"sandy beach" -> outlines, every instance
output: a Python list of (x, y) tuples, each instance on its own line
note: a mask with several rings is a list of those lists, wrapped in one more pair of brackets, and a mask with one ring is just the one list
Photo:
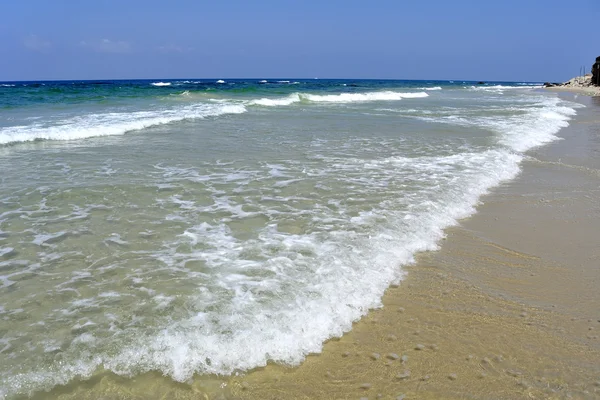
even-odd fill
[(483, 198), (475, 215), (449, 230), (438, 251), (419, 254), (416, 264), (406, 267), (407, 275), (400, 285), (387, 289), (381, 309), (373, 310), (342, 337), (325, 343), (322, 353), (310, 356), (299, 368), (272, 365), (230, 378), (198, 377), (186, 384), (177, 384), (157, 374), (145, 374), (130, 380), (110, 374), (100, 375), (86, 382), (57, 388), (50, 393), (40, 393), (33, 398), (92, 399), (407, 399), (600, 399), (600, 270), (597, 265), (600, 260), (600, 160), (600, 104), (599, 99), (564, 93), (560, 95), (583, 104), (570, 126), (559, 133), (562, 140), (531, 151), (518, 178), (499, 187)]
[(560, 92), (565, 92), (585, 95), (592, 96), (600, 96), (600, 87), (568, 87), (557, 86), (553, 87), (546, 88), (546, 90)]

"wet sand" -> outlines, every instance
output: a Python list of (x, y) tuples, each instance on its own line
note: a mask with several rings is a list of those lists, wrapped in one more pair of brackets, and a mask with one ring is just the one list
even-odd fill
[(600, 96), (600, 87), (596, 86), (554, 86), (552, 87), (545, 88), (545, 90), (559, 92), (566, 92), (570, 93), (581, 94), (591, 96)]
[(156, 374), (148, 374), (129, 380), (106, 373), (82, 384), (71, 384), (34, 398), (105, 399), (361, 399), (600, 399), (600, 99), (564, 93), (560, 95), (586, 104), (569, 126), (558, 134), (565, 139), (529, 153), (520, 176), (484, 197), (476, 215), (449, 229), (439, 251), (419, 254), (416, 264), (406, 267), (408, 275), (399, 286), (388, 289), (383, 300), (384, 307), (371, 312), (342, 337), (325, 343), (323, 353), (309, 356), (301, 366), (293, 368), (273, 365), (231, 378), (199, 377), (185, 384), (176, 384)]

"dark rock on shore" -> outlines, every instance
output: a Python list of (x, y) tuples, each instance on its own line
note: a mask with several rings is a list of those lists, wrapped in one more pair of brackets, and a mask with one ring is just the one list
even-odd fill
[(593, 64), (592, 69), (592, 75), (591, 84), (593, 85), (600, 86), (600, 56), (596, 58), (596, 62)]

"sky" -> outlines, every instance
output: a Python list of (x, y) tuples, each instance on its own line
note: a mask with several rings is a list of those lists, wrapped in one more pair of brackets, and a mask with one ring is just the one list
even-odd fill
[(589, 72), (596, 57), (600, 55), (600, 0), (559, 1), (555, 0), (362, 0), (222, 0), (218, 1), (158, 0), (0, 0), (0, 81), (25, 80), (142, 79), (177, 78), (339, 78), (475, 80), (559, 82), (578, 75), (582, 65)]

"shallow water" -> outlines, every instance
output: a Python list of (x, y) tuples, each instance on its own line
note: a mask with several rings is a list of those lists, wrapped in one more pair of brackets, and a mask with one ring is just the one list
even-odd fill
[(580, 106), (522, 83), (475, 86), (469, 83), (389, 81), (297, 81), (266, 83), (235, 81), (222, 83), (191, 81), (20, 84), (0, 88), (0, 330), (1, 395), (8, 396), (46, 389), (105, 370), (128, 377), (154, 370), (183, 383), (194, 374), (229, 374), (274, 362), (296, 365), (309, 353), (319, 352), (324, 341), (341, 334), (371, 308), (378, 307), (384, 290), (403, 276), (402, 266), (412, 262), (415, 252), (435, 249), (444, 229), (474, 212), (479, 197), (501, 182), (517, 176), (524, 151), (554, 140)]

